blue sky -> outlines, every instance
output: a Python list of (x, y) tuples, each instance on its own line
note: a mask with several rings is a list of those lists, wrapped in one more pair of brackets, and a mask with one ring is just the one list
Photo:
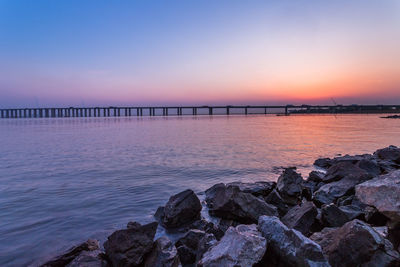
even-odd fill
[(29, 106), (46, 106), (114, 104), (222, 103), (285, 103), (290, 102), (319, 103), (328, 101), (332, 97), (344, 103), (385, 103), (400, 101), (400, 2), (395, 0), (379, 1), (157, 1), (20, 1), (0, 0), (0, 107)]

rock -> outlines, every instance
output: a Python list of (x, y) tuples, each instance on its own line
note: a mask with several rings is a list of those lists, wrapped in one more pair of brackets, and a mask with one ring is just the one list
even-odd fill
[(128, 228), (137, 228), (141, 227), (141, 224), (137, 222), (133, 221), (132, 222), (128, 222), (127, 227)]
[(377, 150), (374, 154), (375, 155), (380, 159), (385, 160), (389, 160), (400, 164), (400, 148), (399, 148), (395, 146), (389, 146), (389, 147)]
[(301, 204), (290, 209), (287, 213), (282, 219), (282, 221), (287, 227), (295, 229), (299, 231), (304, 235), (308, 236), (310, 234), (312, 225), (314, 224), (315, 219), (318, 214), (317, 209), (313, 203), (308, 201)]
[(400, 170), (397, 170), (388, 174), (382, 175), (369, 181), (363, 183), (356, 186), (356, 195), (360, 200), (362, 202), (368, 205), (376, 207), (378, 211), (390, 219), (392, 224), (400, 224)]
[(317, 182), (306, 180), (308, 181), (303, 181), (302, 188), (302, 195), (306, 200), (311, 201), (314, 193), (318, 188), (319, 190), (318, 184)]
[(97, 250), (93, 251), (84, 251), (79, 254), (76, 258), (67, 265), (67, 267), (107, 267), (108, 265), (106, 261), (101, 256), (101, 252), (100, 250)]
[(265, 199), (266, 202), (273, 205), (278, 208), (277, 209), (279, 214), (279, 216), (284, 216), (287, 212), (289, 208), (288, 207), (283, 200), (276, 189), (274, 189)]
[(206, 201), (210, 215), (230, 220), (234, 220), (246, 224), (256, 222), (261, 215), (277, 215), (277, 208), (256, 197), (249, 193), (245, 193), (240, 191), (239, 187), (235, 186), (226, 186), (223, 184), (217, 184), (206, 191)]
[(154, 219), (155, 218), (157, 222), (161, 223), (164, 216), (164, 213), (165, 207), (161, 206), (159, 206), (156, 211), (154, 215)]
[(314, 165), (322, 168), (327, 169), (331, 166), (331, 159), (329, 158), (319, 158), (321, 159), (317, 159), (314, 163)]
[(328, 169), (326, 175), (322, 178), (324, 183), (328, 183), (340, 180), (344, 178), (349, 176), (357, 178), (358, 180), (362, 180), (365, 181), (372, 178), (373, 176), (371, 175), (366, 171), (349, 161), (343, 161), (345, 162), (340, 162), (333, 165)]
[(95, 251), (99, 249), (99, 242), (96, 240), (90, 239), (85, 242), (77, 246), (73, 247), (64, 254), (42, 265), (44, 267), (52, 267), (65, 266), (71, 262), (83, 252), (86, 251), (90, 252), (91, 251)]
[(356, 165), (356, 166), (365, 171), (372, 177), (375, 177), (381, 174), (381, 169), (375, 159), (361, 159)]
[(218, 239), (216, 240), (220, 240), (222, 236), (223, 236), (225, 231), (224, 231), (215, 225), (211, 222), (210, 222), (203, 219), (193, 222), (189, 227), (191, 227), (187, 230), (194, 229), (201, 230), (205, 232), (206, 233), (212, 234)]
[(214, 235), (212, 234), (207, 234), (199, 241), (198, 246), (196, 257), (196, 262), (199, 262), (203, 256), (205, 252), (207, 252), (211, 247), (215, 245), (218, 241)]
[(189, 189), (172, 196), (171, 196), (164, 209), (164, 215), (162, 221), (162, 225), (168, 228), (176, 228), (192, 222), (200, 218), (200, 212), (202, 208), (200, 201), (196, 195), (192, 190)]
[(275, 182), (271, 182), (259, 181), (261, 182), (249, 183), (235, 182), (226, 184), (226, 186), (231, 186), (229, 185), (238, 186), (239, 190), (245, 193), (250, 193), (255, 196), (266, 196), (276, 187), (276, 183)]
[(388, 160), (382, 160), (378, 159), (377, 161), (378, 165), (379, 166), (381, 170), (381, 174), (386, 174), (396, 170), (400, 169), (400, 164), (398, 164), (392, 161)]
[(212, 266), (222, 266), (226, 267), (243, 266), (251, 266), (260, 261), (265, 253), (266, 247), (266, 241), (264, 237), (262, 237), (261, 233), (257, 231), (257, 226), (253, 224), (254, 225), (240, 225), (236, 227), (230, 227), (226, 232), (223, 238), (208, 250), (204, 255), (198, 265), (203, 267)]
[(306, 237), (296, 230), (290, 229), (280, 221), (277, 217), (269, 216), (263, 216), (259, 218), (258, 229), (266, 239), (268, 248), (263, 259), (265, 261), (271, 266), (329, 266), (322, 252), (321, 248), (318, 244)]
[(300, 174), (297, 173), (294, 168), (286, 168), (279, 178), (278, 177), (277, 185), (277, 189), (280, 194), (280, 195), (284, 201), (288, 204), (295, 205), (299, 202), (299, 199), (301, 199), (302, 187), (303, 180)]
[(180, 261), (183, 265), (195, 263), (199, 241), (207, 234), (203, 231), (199, 230), (190, 230), (189, 232), (185, 234), (185, 236), (181, 238), (177, 241), (175, 245), (177, 249), (179, 256)]
[(327, 204), (322, 206), (321, 209), (321, 219), (324, 225), (328, 227), (339, 227), (343, 225), (350, 220), (346, 213), (344, 212), (338, 207), (335, 204), (331, 203), (332, 204)]
[(307, 181), (311, 181), (319, 183), (319, 182), (323, 181), (323, 177), (326, 175), (324, 173), (317, 171), (311, 171), (309, 174), (309, 176), (307, 180)]
[(330, 263), (333, 267), (338, 266), (395, 266), (400, 263), (399, 260), (399, 254), (395, 251), (388, 240), (386, 240), (372, 228), (365, 223), (356, 219), (345, 224), (339, 228), (326, 228), (320, 233), (311, 235), (311, 238), (320, 244), (325, 254), (328, 258)]
[(172, 243), (167, 237), (163, 236), (158, 239), (154, 242), (153, 248), (150, 254), (146, 258), (144, 265), (146, 267), (178, 267), (180, 263), (176, 247)]
[(338, 181), (326, 184), (321, 187), (314, 193), (313, 198), (314, 203), (318, 206), (325, 204), (329, 204), (334, 202), (338, 199), (344, 196), (350, 195), (354, 193), (354, 189), (356, 185), (361, 183), (365, 181), (368, 176), (352, 176), (350, 175)]
[(368, 207), (364, 208), (364, 213), (365, 221), (370, 224), (377, 226), (385, 226), (389, 220), (388, 218), (378, 211), (375, 207), (370, 206), (366, 206)]
[(107, 255), (113, 266), (138, 266), (142, 264), (145, 256), (147, 254), (152, 250), (153, 246), (153, 241), (156, 231), (158, 223), (154, 222), (149, 224), (137, 227), (130, 228), (116, 231), (109, 236), (107, 241), (103, 244)]
[(218, 228), (224, 232), (225, 233), (228, 228), (232, 226), (235, 227), (239, 225), (240, 223), (236, 221), (232, 220), (220, 219), (218, 226)]

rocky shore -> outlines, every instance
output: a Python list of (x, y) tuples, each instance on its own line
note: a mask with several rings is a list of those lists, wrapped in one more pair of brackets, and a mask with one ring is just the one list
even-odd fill
[[(51, 261), (47, 262), (43, 266), (203, 266), (384, 266), (400, 266), (400, 148), (391, 146), (378, 150), (373, 154), (317, 159), (314, 164), (317, 168), (305, 179), (293, 168), (286, 168), (276, 182), (269, 182), (217, 184), (205, 191), (204, 207), (209, 213), (211, 220), (207, 220), (201, 216), (202, 203), (197, 195), (189, 189), (170, 197), (164, 207), (159, 207), (155, 214), (155, 222), (144, 225), (134, 222), (128, 223), (127, 228), (116, 231), (109, 236), (102, 249), (96, 240), (89, 240)], [(171, 240), (165, 235), (155, 239), (157, 228), (162, 228), (167, 233), (174, 233), (177, 240)]]

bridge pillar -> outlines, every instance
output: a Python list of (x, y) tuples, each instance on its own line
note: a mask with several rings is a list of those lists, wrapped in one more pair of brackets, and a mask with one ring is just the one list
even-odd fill
[(248, 115), (248, 109), (249, 108), (245, 107), (245, 115)]
[(4, 110), (2, 108), (1, 113), (1, 118), (4, 118)]
[(267, 114), (267, 108), (265, 106), (264, 110), (264, 114)]
[(213, 115), (213, 108), (211, 107), (209, 107), (209, 115)]
[(226, 114), (229, 115), (230, 115), (230, 108), (228, 107), (226, 107)]
[(288, 106), (286, 106), (285, 109), (285, 115), (288, 115)]

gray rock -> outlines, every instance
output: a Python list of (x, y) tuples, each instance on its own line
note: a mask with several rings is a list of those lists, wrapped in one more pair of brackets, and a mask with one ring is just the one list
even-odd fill
[(226, 232), (223, 238), (208, 250), (203, 256), (203, 257), (197, 266), (210, 267), (214, 267), (225, 266), (223, 267), (249, 266), (253, 265), (261, 260), (266, 250), (266, 240), (257, 229), (257, 225), (240, 225), (234, 228), (230, 227)]
[(97, 250), (93, 251), (84, 251), (79, 254), (74, 260), (67, 265), (67, 267), (107, 267), (108, 265), (106, 261), (101, 257), (101, 252), (100, 250)]
[(164, 209), (164, 215), (162, 221), (163, 226), (167, 228), (176, 228), (192, 222), (200, 218), (200, 214), (202, 207), (200, 201), (196, 195), (192, 190), (189, 189), (172, 196), (171, 196)]
[(365, 181), (372, 178), (373, 176), (368, 173), (368, 172), (349, 161), (345, 161), (334, 164), (327, 171), (326, 175), (322, 178), (324, 183), (328, 183), (332, 182), (337, 181), (350, 176), (356, 178), (356, 176), (358, 180), (363, 180)]
[(271, 204), (277, 208), (279, 215), (280, 216), (284, 216), (287, 212), (289, 208), (285, 203), (276, 189), (274, 189), (266, 198), (265, 196), (265, 201), (270, 204)]
[(308, 202), (301, 203), (301, 205), (296, 206), (290, 209), (287, 213), (282, 219), (282, 221), (287, 227), (295, 229), (299, 231), (304, 235), (308, 236), (311, 232), (311, 228), (315, 220), (318, 213), (317, 209), (313, 203), (306, 201)]
[(296, 230), (290, 229), (280, 221), (277, 217), (269, 216), (262, 216), (259, 219), (258, 229), (267, 240), (268, 248), (263, 260), (265, 260), (271, 266), (330, 266), (323, 254), (321, 248), (318, 244), (306, 237)]
[(375, 177), (381, 174), (381, 169), (375, 159), (361, 159), (356, 165), (356, 166), (365, 171), (370, 175), (373, 177)]
[(173, 244), (167, 237), (163, 236), (158, 239), (154, 242), (153, 248), (150, 254), (146, 258), (144, 265), (146, 267), (178, 267), (180, 263), (176, 248)]
[(202, 258), (205, 252), (207, 252), (212, 246), (216, 245), (218, 241), (214, 235), (212, 234), (207, 234), (199, 241), (198, 245), (196, 257), (196, 262), (199, 262)]
[(388, 160), (392, 161), (396, 163), (400, 163), (400, 148), (399, 148), (395, 146), (389, 146), (389, 147), (377, 150), (374, 154), (380, 159), (384, 160)]
[(90, 239), (85, 242), (77, 246), (73, 247), (64, 254), (60, 256), (59, 256), (52, 260), (47, 262), (41, 266), (52, 267), (65, 266), (71, 262), (83, 252), (87, 252), (96, 251), (99, 249), (99, 242), (96, 240)]
[(153, 241), (156, 231), (158, 223), (154, 222), (149, 224), (116, 231), (109, 236), (107, 241), (103, 244), (107, 255), (113, 266), (117, 267), (120, 266), (140, 266), (143, 262), (145, 255), (151, 251), (153, 247)]
[(225, 184), (228, 186), (232, 185), (237, 186), (239, 187), (240, 191), (244, 192), (245, 193), (250, 193), (255, 196), (266, 196), (276, 187), (276, 183), (272, 182), (260, 181), (261, 182), (249, 183), (236, 182)]
[(331, 265), (334, 266), (395, 266), (400, 263), (399, 260), (399, 255), (393, 248), (390, 242), (386, 240), (372, 228), (365, 223), (356, 219), (343, 225), (341, 228), (326, 228), (320, 233), (316, 233), (311, 236), (311, 238), (320, 244)]
[(338, 181), (326, 184), (321, 187), (314, 193), (313, 198), (314, 203), (318, 206), (325, 204), (329, 204), (334, 202), (338, 199), (344, 196), (353, 194), (355, 186), (365, 181), (371, 177), (369, 176), (352, 176), (350, 175)]
[(319, 183), (319, 182), (323, 181), (323, 177), (326, 175), (324, 173), (317, 171), (311, 171), (309, 174), (309, 176), (307, 180), (307, 181), (311, 181)]
[(347, 215), (345, 212), (344, 212), (338, 207), (335, 204), (331, 203), (332, 204), (327, 204), (322, 206), (321, 209), (321, 219), (324, 225), (328, 227), (339, 227), (343, 225), (347, 222), (351, 220)]
[(177, 249), (180, 261), (183, 265), (191, 264), (195, 263), (198, 247), (200, 241), (206, 234), (205, 232), (200, 230), (194, 229), (195, 230), (191, 230), (185, 234), (185, 236), (181, 238), (177, 241), (175, 245)]
[(398, 170), (388, 174), (380, 176), (372, 180), (363, 183), (356, 186), (356, 196), (364, 203), (368, 205), (376, 207), (378, 211), (390, 219), (392, 224), (400, 224), (400, 170)]
[(321, 159), (317, 159), (314, 163), (314, 165), (319, 167), (322, 168), (326, 169), (330, 167), (331, 165), (331, 159), (329, 158), (319, 158)]
[(365, 221), (370, 224), (377, 226), (385, 226), (389, 220), (386, 216), (379, 212), (375, 207), (371, 206), (368, 206), (363, 209), (364, 213)]
[(278, 215), (277, 208), (267, 203), (263, 200), (248, 193), (241, 192), (238, 186), (226, 186), (223, 184), (217, 184), (206, 191), (206, 202), (209, 209), (209, 213), (213, 216), (219, 217), (224, 219), (233, 220), (246, 224), (256, 222), (261, 215)]
[(280, 195), (284, 201), (288, 204), (294, 205), (298, 204), (299, 200), (301, 199), (302, 187), (303, 180), (300, 174), (296, 172), (294, 168), (286, 168), (283, 172), (279, 177), (277, 183), (277, 189), (280, 194)]

